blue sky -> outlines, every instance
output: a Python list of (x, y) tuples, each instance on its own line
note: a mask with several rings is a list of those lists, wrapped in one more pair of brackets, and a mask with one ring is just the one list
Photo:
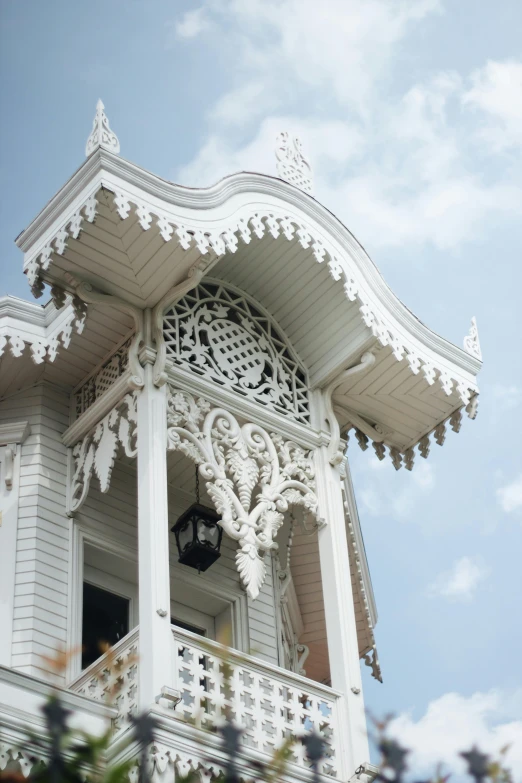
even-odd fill
[[(246, 168), (275, 174), (274, 139), (280, 129), (300, 134), (314, 169), (316, 196), (341, 218), (366, 248), (395, 292), (429, 326), (460, 345), (472, 315), (477, 317), (484, 358), (479, 417), (453, 434), (410, 474), (358, 451), (352, 440), (349, 453), (380, 617), (376, 632), (385, 685), (365, 677), (365, 699), (372, 713), (396, 712), (395, 730), (415, 749), (418, 768), (477, 739), (492, 748), (522, 735), (521, 624), (522, 476), (521, 240), (522, 236), (522, 5), (517, 0), (488, 3), (465, 0), (246, 0), (124, 0), (82, 3), (3, 0), (0, 5), (1, 123), (1, 292), (30, 298), (14, 239), (81, 162), (97, 99), (101, 96), (125, 157), (154, 172), (187, 185), (205, 185), (232, 171)], [(522, 738), (511, 758), (522, 777)]]

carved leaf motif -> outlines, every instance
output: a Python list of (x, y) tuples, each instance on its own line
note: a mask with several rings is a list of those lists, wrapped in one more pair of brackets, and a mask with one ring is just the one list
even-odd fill
[(289, 504), (294, 505), (300, 505), (302, 502), (303, 496), (299, 490), (292, 488), (290, 488), (285, 490), (282, 494)]
[(208, 482), (206, 485), (208, 493), (218, 513), (222, 518), (223, 522), (231, 521), (235, 516), (229, 496), (223, 488), (212, 482)]
[(283, 514), (272, 508), (268, 508), (261, 516), (260, 523), (263, 531), (257, 534), (257, 538), (262, 547), (265, 543), (269, 544), (267, 548), (272, 548), (273, 544), (272, 543), (276, 535), (284, 520)]
[(181, 440), (179, 447), (179, 450), (186, 456), (193, 461), (198, 465), (203, 461), (201, 452), (191, 441)]
[(116, 434), (108, 427), (107, 423), (102, 423), (103, 431), (99, 440), (94, 459), (94, 468), (100, 482), (101, 491), (104, 493), (108, 491), (110, 483), (110, 478), (116, 454), (117, 440)]
[(119, 439), (124, 449), (126, 456), (132, 457), (134, 453), (131, 448), (130, 435), (130, 426), (128, 421), (125, 417), (120, 417), (118, 432)]
[(265, 566), (264, 559), (259, 555), (254, 546), (247, 546), (237, 551), (236, 558), (236, 564), (241, 579), (246, 588), (249, 597), (254, 600), (258, 597), (260, 588), (264, 581), (265, 575)]
[(256, 462), (250, 457), (242, 457), (239, 452), (233, 449), (229, 449), (226, 454), (226, 463), (228, 471), (232, 477), (234, 482), (238, 488), (239, 496), (241, 504), (247, 512), (250, 507), (251, 497), (252, 491), (256, 485), (259, 477), (259, 468)]
[(83, 461), (79, 468), (78, 473), (83, 473), (83, 483), (88, 482), (93, 469), (94, 457), (94, 448), (91, 446), (86, 452)]

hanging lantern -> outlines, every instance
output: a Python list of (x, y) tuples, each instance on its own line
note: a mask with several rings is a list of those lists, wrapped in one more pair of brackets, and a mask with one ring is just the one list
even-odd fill
[(220, 549), (223, 530), (219, 523), (220, 517), (215, 510), (201, 505), (199, 501), (199, 476), (196, 467), (196, 502), (187, 509), (179, 518), (171, 530), (175, 534), (179, 557), (178, 562), (198, 569), (198, 573), (205, 571), (220, 557)]

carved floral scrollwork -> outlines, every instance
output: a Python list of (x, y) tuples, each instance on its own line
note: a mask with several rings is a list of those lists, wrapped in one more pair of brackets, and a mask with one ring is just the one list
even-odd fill
[(314, 470), (310, 453), (293, 441), (284, 441), (281, 436), (269, 433), (256, 424), (248, 423), (241, 425), (233, 415), (224, 409), (211, 407), (208, 401), (171, 387), (169, 391), (167, 421), (168, 449), (181, 451), (198, 465), (201, 477), (205, 480), (208, 493), (221, 518), (220, 523), (228, 535), (238, 543), (236, 562), (240, 576), (250, 597), (255, 599), (265, 578), (264, 554), (277, 546), (274, 539), (283, 522), (283, 515), (290, 505), (302, 505), (306, 512), (317, 519), (317, 499), (315, 493)]
[(97, 424), (95, 428), (72, 448), (73, 469), (69, 495), (68, 513), (72, 513), (78, 510), (87, 496), (92, 475), (97, 475), (102, 493), (108, 492), (113, 467), (120, 445), (127, 457), (135, 457), (137, 453), (137, 391), (128, 394)]

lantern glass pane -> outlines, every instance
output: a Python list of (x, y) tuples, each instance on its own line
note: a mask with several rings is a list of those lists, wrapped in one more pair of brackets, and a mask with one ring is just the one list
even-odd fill
[(207, 546), (211, 546), (213, 548), (217, 548), (219, 541), (219, 530), (216, 524), (209, 525), (202, 520), (198, 520), (197, 527), (197, 536), (199, 541)]
[(183, 527), (179, 531), (178, 535), (179, 545), (179, 549), (181, 553), (192, 543), (193, 537), (193, 533), (191, 520), (187, 520)]

